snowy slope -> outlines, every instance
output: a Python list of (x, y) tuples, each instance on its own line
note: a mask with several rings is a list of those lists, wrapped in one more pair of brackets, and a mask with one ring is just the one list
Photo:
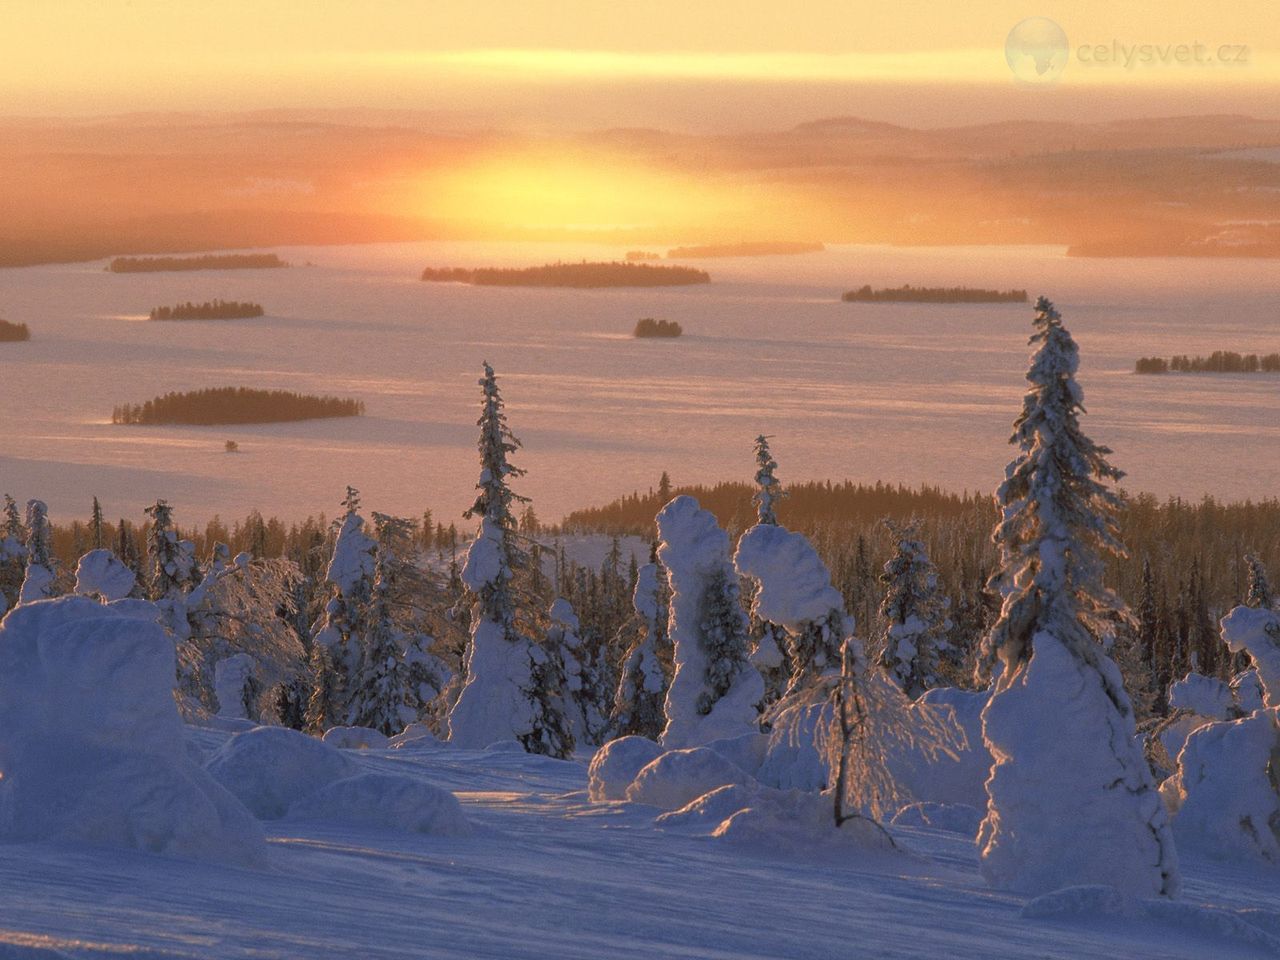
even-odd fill
[[(0, 957), (133, 957), (462, 958), (588, 960), (687, 958), (821, 960), (838, 957), (1053, 958), (1236, 958), (1273, 956), (1277, 941), (1246, 943), (1243, 935), (1280, 937), (1280, 887), (1273, 873), (1188, 860), (1183, 900), (1159, 919), (1123, 913), (1103, 917), (1089, 896), (1038, 905), (1036, 918), (1020, 916), (1025, 899), (988, 890), (979, 879), (972, 841), (937, 830), (894, 828), (899, 841), (917, 856), (867, 855), (852, 863), (846, 853), (782, 855), (657, 829), (652, 808), (588, 802), (584, 765), (501, 751), (463, 752), (424, 741), (427, 746), (349, 753), (364, 770), (410, 776), (453, 790), (476, 828), (475, 836), (446, 838), (312, 822), (269, 821), (267, 866), (241, 869), (136, 853), (34, 843), (6, 845), (0, 858)], [(188, 738), (208, 754), (225, 741), (226, 733), (191, 729)], [(1214, 904), (1219, 913), (1197, 913), (1196, 903)]]

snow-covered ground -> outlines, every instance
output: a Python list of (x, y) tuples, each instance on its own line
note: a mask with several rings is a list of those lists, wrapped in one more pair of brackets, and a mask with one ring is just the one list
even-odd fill
[[(1272, 868), (1231, 866), (1184, 857), (1185, 895), (1156, 916), (1088, 894), (1040, 902), (1024, 916), (1025, 898), (991, 891), (979, 879), (973, 838), (928, 828), (893, 827), (908, 856), (835, 849), (770, 849), (658, 828), (653, 807), (588, 801), (585, 764), (497, 750), (467, 751), (429, 745), (346, 753), (364, 771), (403, 775), (454, 791), (475, 828), (473, 836), (441, 837), (370, 826), (287, 820), (267, 821), (267, 860), (256, 868), (213, 865), (137, 852), (44, 843), (9, 843), (0, 848), (0, 958), (113, 957), (467, 958), (584, 960), (668, 958), (826, 960), (837, 957), (1056, 958), (1233, 958), (1274, 956), (1280, 933), (1280, 888)], [(202, 752), (213, 753), (230, 734), (190, 728), (187, 736)]]
[[(752, 438), (771, 433), (783, 480), (850, 477), (990, 490), (1008, 458), (1007, 436), (1024, 387), (1031, 305), (842, 304), (838, 293), (861, 283), (1022, 287), (1052, 296), (1081, 345), (1093, 432), (1112, 448), (1131, 488), (1186, 496), (1269, 497), (1280, 462), (1274, 376), (1132, 376), (1134, 359), (1148, 354), (1271, 351), (1280, 278), (1267, 260), (1066, 259), (1061, 248), (927, 248), (841, 247), (803, 256), (699, 261), (714, 277), (711, 285), (647, 290), (503, 289), (419, 282), (423, 265), (527, 264), (618, 257), (623, 249), (585, 244), (421, 244), (279, 249), (295, 269), (114, 275), (95, 263), (0, 270), (0, 317), (31, 325), (31, 342), (0, 345), (0, 407), (6, 414), (0, 485), (20, 501), (42, 496), (57, 520), (85, 514), (95, 493), (110, 516), (132, 516), (160, 496), (174, 502), (180, 523), (243, 516), (251, 507), (290, 518), (336, 509), (346, 483), (358, 486), (370, 508), (413, 516), (428, 506), (446, 523), (472, 502), (481, 360), (496, 366), (514, 430), (526, 445), (515, 460), (530, 472), (517, 484), (545, 519), (655, 483), (665, 468), (677, 483), (752, 477)], [(368, 405), (364, 418), (246, 427), (111, 427), (112, 406), (173, 390), (227, 384), (357, 396)], [(214, 297), (260, 301), (268, 315), (254, 320), (142, 323), (151, 306)], [(678, 320), (687, 332), (678, 341), (634, 340), (630, 328), (644, 315)], [(1238, 449), (1251, 441), (1251, 470), (1238, 470)], [(238, 441), (240, 454), (223, 453), (224, 440)]]

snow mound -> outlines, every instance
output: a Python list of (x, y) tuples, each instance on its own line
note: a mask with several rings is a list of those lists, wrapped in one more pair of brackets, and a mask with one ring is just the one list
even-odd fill
[(0, 836), (18, 840), (57, 840), (129, 848), (184, 857), (250, 864), (260, 861), (265, 846), (262, 832), (247, 810), (192, 761), (172, 694), (175, 666), (173, 642), (140, 605), (105, 605), (83, 597), (68, 597), (18, 607), (0, 625)]
[(1165, 932), (1258, 948), (1262, 953), (1280, 954), (1280, 939), (1237, 915), (1226, 910), (1160, 899), (1140, 899), (1127, 896), (1108, 885), (1082, 885), (1065, 888), (1042, 895), (1028, 902), (1019, 913), (1023, 919), (1057, 921), (1081, 920), (1095, 926), (1104, 919), (1150, 924)]
[(517, 754), (525, 752), (525, 748), (518, 740), (510, 739), (495, 741), (489, 744), (484, 748), (484, 752), (490, 753), (509, 754)]
[(797, 855), (843, 858), (842, 847), (889, 852), (897, 849), (890, 835), (871, 820), (859, 817), (846, 820), (838, 829), (834, 824), (832, 802), (830, 796), (797, 790), (783, 791), (766, 789), (758, 792), (751, 805), (739, 810), (719, 825), (712, 834), (713, 838), (762, 851), (793, 857)]
[(626, 799), (632, 802), (645, 804), (667, 810), (678, 810), (704, 794), (724, 785), (749, 785), (754, 779), (737, 765), (713, 750), (702, 747), (665, 752), (643, 768), (626, 791)]
[(720, 787), (695, 799), (680, 809), (662, 814), (656, 818), (655, 825), (665, 829), (691, 829), (707, 834), (714, 832), (720, 825), (739, 811), (751, 806), (757, 799), (760, 793), (760, 787), (755, 785), (731, 784)]
[(704, 745), (708, 749), (712, 750), (739, 767), (745, 772), (754, 776), (764, 762), (771, 738), (766, 734), (754, 732), (736, 737), (712, 741)]
[(762, 619), (798, 633), (807, 623), (825, 620), (833, 610), (843, 609), (843, 597), (831, 584), (828, 570), (806, 536), (775, 525), (762, 524), (751, 527), (740, 538), (734, 561), (738, 572), (757, 581), (760, 588), (755, 598), (755, 612)]
[(364, 773), (325, 785), (315, 792), (296, 801), (289, 808), (287, 818), (292, 821), (320, 821), (371, 826), (444, 837), (464, 837), (473, 834), (472, 826), (454, 795), (448, 791), (405, 775), (394, 774)]
[(897, 826), (925, 827), (959, 834), (970, 837), (976, 837), (980, 825), (985, 815), (985, 810), (981, 810), (965, 804), (953, 803), (917, 802), (903, 808), (892, 818), (892, 823)]
[(213, 755), (206, 768), (215, 779), (238, 797), (257, 818), (269, 820), (283, 817), (293, 803), (329, 784), (355, 775), (358, 771), (356, 764), (336, 748), (301, 732), (279, 727), (259, 727), (234, 735)]
[(1172, 684), (1169, 690), (1169, 704), (1171, 708), (1187, 710), (1197, 715), (1216, 720), (1227, 720), (1233, 715), (1234, 699), (1231, 688), (1221, 681), (1192, 671), (1183, 679)]
[(388, 738), (379, 731), (371, 728), (354, 726), (339, 726), (331, 728), (325, 732), (322, 738), (322, 742), (339, 749), (387, 749), (389, 742)]
[(594, 802), (619, 801), (625, 800), (627, 790), (640, 771), (664, 752), (662, 747), (650, 739), (639, 736), (627, 736), (607, 742), (597, 750), (590, 763), (588, 771), (588, 796)]
[(448, 746), (447, 742), (440, 740), (433, 732), (428, 724), (420, 722), (415, 722), (406, 727), (402, 732), (388, 739), (387, 744), (391, 749), (436, 749)]
[(98, 597), (105, 601), (114, 601), (128, 597), (136, 582), (136, 576), (130, 568), (118, 559), (112, 551), (105, 549), (97, 549), (82, 555), (77, 565), (74, 592), (79, 595), (89, 597)]
[(1266, 710), (1235, 721), (1207, 723), (1190, 734), (1178, 759), (1178, 771), (1161, 787), (1167, 803), (1177, 811), (1174, 821), (1175, 838), (1180, 846), (1199, 848), (1212, 857), (1231, 859), (1245, 858), (1280, 863), (1280, 793), (1272, 779), (1273, 758), (1280, 752), (1279, 710)]

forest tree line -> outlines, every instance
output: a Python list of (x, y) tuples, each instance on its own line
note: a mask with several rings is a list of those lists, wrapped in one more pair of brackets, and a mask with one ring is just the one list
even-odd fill
[(1230, 351), (1215, 351), (1208, 356), (1175, 355), (1167, 359), (1155, 356), (1139, 358), (1135, 363), (1135, 373), (1141, 374), (1188, 373), (1269, 373), (1280, 372), (1280, 352), (1263, 355), (1253, 354), (1242, 354)]
[(288, 267), (288, 263), (275, 254), (209, 254), (185, 257), (164, 256), (148, 257), (116, 257), (106, 267), (107, 272), (120, 273), (192, 271), (201, 270), (260, 269)]
[(149, 319), (153, 321), (188, 320), (229, 319), (255, 318), (265, 315), (262, 305), (253, 302), (227, 301), (219, 299), (197, 304), (189, 301), (172, 306), (162, 306), (151, 309)]
[(30, 332), (26, 323), (15, 323), (0, 319), (0, 342), (18, 342), (30, 340)]
[(845, 302), (912, 302), (935, 303), (1024, 303), (1028, 301), (1028, 292), (1023, 289), (998, 290), (962, 287), (935, 288), (906, 285), (895, 288), (873, 289), (869, 284), (846, 292), (840, 298)]

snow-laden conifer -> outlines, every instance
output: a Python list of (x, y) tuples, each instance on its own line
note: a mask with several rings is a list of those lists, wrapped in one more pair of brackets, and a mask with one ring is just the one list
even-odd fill
[(514, 573), (529, 561), (518, 537), (512, 504), (528, 502), (510, 489), (509, 480), (524, 473), (508, 460), (520, 445), (508, 426), (494, 371), (486, 361), (481, 384), (483, 395), (478, 446), (481, 462), (477, 499), (466, 516), (480, 519), (479, 529), (467, 552), (461, 578), (473, 599), (466, 682), (449, 715), (450, 739), (459, 746), (481, 748), (498, 741), (516, 739), (530, 752), (567, 758), (575, 745), (559, 708), (560, 689), (551, 689), (557, 671), (543, 646), (530, 638), (518, 624), (512, 585)]
[(1110, 451), (1085, 437), (1079, 424), (1083, 395), (1075, 380), (1079, 351), (1052, 304), (1042, 297), (1036, 304), (1028, 391), (1011, 440), (1019, 449), (995, 498), (1002, 514), (993, 536), (1001, 551), (1001, 567), (992, 582), (1003, 598), (1002, 611), (987, 641), (1000, 659), (1000, 672), (982, 719), (984, 738), (996, 762), (987, 783), (989, 807), (978, 836), (982, 873), (992, 885), (1037, 893), (1077, 884), (1109, 884), (1132, 896), (1174, 895), (1178, 888), (1177, 858), (1167, 816), (1136, 736), (1134, 714), (1116, 665), (1105, 655), (1101, 642), (1118, 616), (1119, 601), (1102, 583), (1104, 553), (1123, 554), (1115, 519), (1121, 500), (1108, 484), (1122, 476), (1106, 459)]
[(882, 579), (886, 591), (879, 611), (886, 630), (880, 662), (891, 678), (913, 699), (939, 684), (939, 665), (951, 624), (947, 616), (948, 600), (941, 591), (936, 570), (915, 525), (900, 527), (890, 522), (888, 526), (896, 542), (894, 554), (885, 564)]
[(657, 516), (660, 561), (669, 572), (672, 595), (669, 630), (674, 646), (674, 673), (666, 698), (666, 723), (662, 743), (675, 748), (689, 747), (758, 730), (758, 707), (764, 692), (763, 680), (748, 659), (748, 625), (740, 600), (737, 575), (729, 558), (729, 539), (710, 512), (702, 509), (694, 498), (680, 495), (667, 504)]
[(638, 568), (633, 596), (633, 605), (643, 632), (627, 652), (623, 663), (614, 705), (613, 720), (614, 734), (619, 737), (635, 735), (657, 741), (665, 724), (664, 705), (669, 679), (666, 665), (670, 657), (670, 641), (667, 633), (670, 597), (666, 573), (654, 556), (653, 561)]
[(26, 568), (19, 594), (19, 603), (27, 603), (55, 596), (55, 562), (52, 551), (52, 530), (49, 522), (45, 502), (33, 498), (26, 504)]

